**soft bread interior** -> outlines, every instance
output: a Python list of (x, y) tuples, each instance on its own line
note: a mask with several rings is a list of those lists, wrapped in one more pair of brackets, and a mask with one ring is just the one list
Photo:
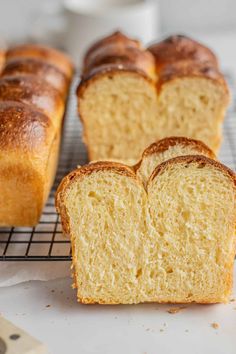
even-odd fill
[(155, 141), (171, 135), (184, 136), (202, 140), (217, 153), (221, 139), (221, 126), (228, 99), (225, 87), (209, 79), (201, 77), (183, 78), (176, 79), (164, 84), (157, 90), (154, 84), (149, 80), (136, 73), (120, 72), (97, 76), (87, 83), (79, 100), (79, 111), (84, 123), (84, 135), (89, 151), (90, 160), (99, 160), (111, 158), (115, 160), (121, 160), (125, 162), (130, 158), (137, 162), (146, 146)]
[(158, 102), (158, 122), (159, 128), (164, 137), (173, 135), (178, 136), (184, 136), (201, 140), (215, 152), (217, 152), (221, 141), (221, 127), (228, 99), (223, 85), (217, 84), (212, 80), (201, 77), (193, 77), (191, 78), (181, 78), (171, 81), (163, 86), (163, 90), (161, 90)]
[(149, 225), (149, 233), (144, 252), (149, 261), (143, 272), (143, 282), (146, 298), (160, 301), (181, 302), (210, 302), (227, 301), (231, 289), (233, 264), (235, 249), (235, 187), (229, 177), (213, 166), (203, 162), (183, 163), (170, 163), (166, 162), (166, 166), (148, 183)]
[(68, 177), (68, 187), (59, 187), (58, 198), (58, 208), (61, 213), (63, 225), (69, 225), (73, 251), (73, 264), (75, 275), (75, 285), (78, 289), (78, 299), (85, 303), (119, 303), (160, 302), (198, 302), (203, 303), (226, 302), (231, 291), (233, 264), (235, 249), (235, 186), (231, 177), (215, 162), (200, 156), (191, 156), (172, 159), (158, 166), (154, 171), (148, 183), (146, 190), (135, 176), (117, 173), (115, 169), (91, 171), (91, 166), (78, 170), (78, 177), (74, 174)]
[(84, 122), (84, 137), (87, 144), (88, 144), (89, 156), (91, 160), (101, 160), (111, 158), (114, 160), (124, 160), (133, 159), (135, 162), (141, 155), (141, 153), (147, 145), (155, 140), (156, 132), (155, 127), (156, 121), (155, 116), (157, 104), (157, 99), (155, 86), (147, 79), (135, 73), (118, 72), (117, 74), (104, 75), (95, 79), (83, 92), (83, 98), (79, 100), (79, 111)]
[(118, 302), (130, 303), (134, 301), (138, 295), (138, 275), (140, 267), (144, 229), (145, 193), (141, 184), (137, 183), (136, 177), (127, 177), (113, 172), (101, 171), (85, 177), (72, 185), (66, 196), (66, 208), (69, 215), (72, 238), (75, 276), (78, 287), (78, 297), (84, 302), (90, 302), (91, 295), (95, 302)]

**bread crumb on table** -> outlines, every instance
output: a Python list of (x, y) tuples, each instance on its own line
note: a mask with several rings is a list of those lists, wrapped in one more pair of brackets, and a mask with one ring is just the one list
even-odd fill
[(167, 310), (167, 312), (171, 314), (175, 314), (186, 308), (187, 307), (182, 306), (180, 307), (173, 307)]
[(211, 327), (215, 329), (218, 329), (219, 328), (219, 324), (215, 322), (213, 322), (212, 324), (211, 322)]

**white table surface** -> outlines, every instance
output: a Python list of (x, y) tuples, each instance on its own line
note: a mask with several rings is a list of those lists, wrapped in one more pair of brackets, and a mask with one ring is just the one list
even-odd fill
[[(0, 289), (0, 313), (4, 316), (42, 341), (47, 345), (51, 354), (78, 354), (179, 354), (236, 354), (236, 300), (226, 305), (189, 305), (178, 313), (172, 314), (167, 312), (172, 306), (155, 304), (130, 306), (109, 306), (81, 305), (76, 302), (76, 293), (71, 288), (71, 278), (65, 278), (47, 282), (34, 281)], [(195, 34), (195, 37), (211, 46), (216, 52), (224, 69), (230, 69), (236, 76), (236, 33), (222, 33), (218, 35)], [(219, 329), (212, 328), (211, 323), (219, 323)], [(64, 267), (69, 267), (69, 262), (64, 262)], [(236, 287), (233, 292), (236, 294)]]

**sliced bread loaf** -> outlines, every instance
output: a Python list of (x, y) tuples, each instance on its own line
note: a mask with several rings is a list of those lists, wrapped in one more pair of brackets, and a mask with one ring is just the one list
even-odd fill
[(116, 33), (100, 41), (91, 48), (86, 55), (84, 63), (84, 73), (77, 90), (79, 114), (84, 126), (84, 140), (87, 146), (90, 160), (114, 159), (126, 162), (131, 159), (137, 161), (145, 147), (153, 142), (168, 136), (185, 136), (203, 141), (216, 153), (220, 146), (222, 134), (222, 124), (229, 101), (229, 91), (225, 80), (218, 67), (217, 59), (211, 50), (191, 39), (183, 36), (172, 36), (161, 42), (153, 45), (147, 49), (143, 49), (139, 43), (119, 33)]
[[(205, 303), (228, 302), (232, 287), (233, 269), (236, 242), (235, 233), (236, 207), (236, 185), (235, 174), (219, 162), (201, 155), (187, 155), (173, 158), (162, 163), (155, 168), (146, 184), (137, 176), (134, 169), (120, 163), (104, 162), (92, 163), (77, 169), (64, 178), (57, 191), (56, 203), (57, 209), (60, 214), (64, 233), (71, 237), (74, 275), (74, 285), (77, 289), (79, 302), (88, 303), (115, 304), (127, 304), (145, 302), (168, 302), (179, 303), (192, 302)], [(204, 154), (211, 154), (203, 145)]]

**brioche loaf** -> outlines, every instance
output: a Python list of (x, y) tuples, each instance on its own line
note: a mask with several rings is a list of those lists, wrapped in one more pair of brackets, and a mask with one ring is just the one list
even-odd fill
[[(147, 174), (136, 173), (135, 169), (123, 164), (111, 162), (97, 162), (78, 168), (63, 179), (58, 189), (56, 197), (56, 207), (61, 216), (63, 232), (71, 238), (74, 276), (74, 285), (77, 289), (78, 300), (84, 303), (119, 304), (127, 304), (145, 302), (162, 302), (185, 303), (189, 302), (206, 303), (228, 302), (231, 291), (236, 240), (235, 235), (236, 205), (236, 185), (235, 174), (223, 165), (206, 156), (214, 156), (209, 149), (197, 142), (172, 138), (149, 148), (149, 153), (159, 155), (160, 162), (179, 153), (198, 152), (205, 155), (190, 155), (174, 157), (161, 163), (153, 170), (153, 164), (139, 162), (143, 169), (145, 165), (151, 174), (147, 181)], [(148, 155), (148, 150), (143, 155), (144, 161)]]
[[(44, 48), (46, 55), (41, 62), (37, 57), (41, 58), (41, 52), (33, 45), (25, 45), (8, 51), (6, 57), (6, 65), (0, 78), (0, 183), (1, 187), (0, 202), (0, 226), (35, 226), (38, 221), (52, 185), (56, 171), (60, 141), (62, 121), (65, 108), (65, 100), (72, 72), (72, 66), (69, 60), (62, 53), (50, 48)], [(12, 59), (14, 53), (15, 58), (19, 53), (19, 58)], [(23, 53), (26, 55), (27, 59), (23, 57)], [(63, 66), (63, 72), (59, 67)]]
[(161, 42), (151, 46), (146, 50), (142, 48), (140, 42), (130, 39), (119, 32), (100, 41), (90, 48), (85, 57), (82, 79), (77, 89), (78, 109), (84, 130), (84, 140), (87, 146), (90, 160), (109, 159), (127, 161), (131, 159), (137, 161), (145, 147), (154, 141), (161, 139), (167, 136), (184, 136), (202, 141), (217, 153), (221, 140), (221, 131), (222, 123), (229, 100), (229, 92), (225, 80), (218, 67), (217, 59), (210, 49), (191, 39), (183, 36), (172, 36)]

